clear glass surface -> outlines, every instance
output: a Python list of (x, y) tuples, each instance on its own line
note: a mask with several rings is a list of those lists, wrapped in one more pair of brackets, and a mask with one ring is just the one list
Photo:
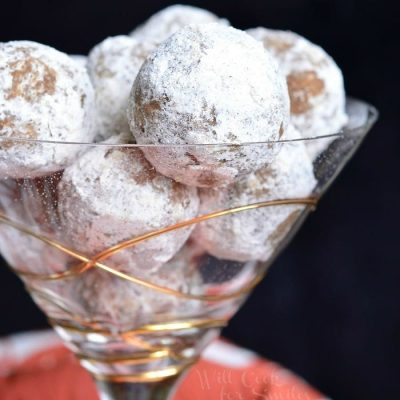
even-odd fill
[[(195, 363), (202, 351), (218, 334), (243, 303), (253, 287), (261, 280), (275, 258), (291, 239), (306, 217), (354, 153), (377, 118), (376, 109), (360, 101), (348, 98), (347, 107), (349, 118), (347, 126), (339, 133), (314, 138), (236, 145), (154, 146), (44, 142), (14, 138), (1, 139), (0, 146), (59, 153), (71, 154), (69, 164), (43, 173), (32, 172), (0, 160), (4, 175), (0, 180), (0, 251), (11, 267), (21, 278), (34, 300), (46, 314), (57, 332), (95, 379), (102, 399), (166, 399), (172, 392), (180, 376)], [(129, 160), (142, 157), (173, 160), (183, 171), (205, 171), (205, 184), (228, 177), (232, 181), (229, 188), (188, 188), (158, 175), (143, 159), (138, 170)], [(235, 158), (242, 163), (254, 156), (269, 154), (278, 156), (285, 153), (280, 168), (287, 174), (282, 178), (273, 167), (274, 159), (253, 177), (232, 175), (225, 163)], [(312, 173), (288, 166), (291, 155), (304, 157), (306, 145), (317, 142), (324, 150), (310, 165)], [(210, 155), (219, 162), (201, 169), (203, 160)]]

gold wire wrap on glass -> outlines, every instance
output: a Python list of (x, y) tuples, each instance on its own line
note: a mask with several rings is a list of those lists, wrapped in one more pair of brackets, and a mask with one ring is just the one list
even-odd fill
[(103, 251), (92, 258), (86, 256), (65, 246), (58, 242), (36, 233), (13, 221), (8, 218), (4, 214), (0, 213), (0, 222), (31, 236), (82, 262), (65, 271), (51, 274), (38, 274), (14, 269), (19, 275), (27, 279), (42, 280), (59, 280), (78, 275), (94, 267), (104, 270), (118, 277), (123, 279), (162, 293), (187, 299), (205, 301), (220, 301), (240, 297), (241, 295), (249, 292), (258, 284), (262, 277), (257, 277), (242, 289), (233, 293), (216, 295), (196, 295), (182, 292), (162, 286), (122, 272), (108, 266), (100, 262), (121, 251), (157, 236), (192, 225), (215, 218), (237, 213), (271, 206), (300, 204), (315, 207), (317, 203), (317, 199), (313, 197), (303, 198), (276, 200), (255, 203), (206, 214), (163, 228), (136, 237), (122, 242)]
[[(227, 209), (206, 214), (153, 231), (122, 242), (103, 251), (91, 258), (43, 235), (37, 233), (10, 219), (0, 212), (0, 223), (4, 224), (45, 243), (54, 248), (76, 259), (79, 263), (64, 271), (48, 274), (38, 274), (14, 269), (19, 275), (29, 281), (53, 281), (66, 279), (77, 276), (95, 267), (108, 272), (120, 278), (164, 294), (190, 300), (195, 300), (207, 302), (219, 302), (238, 298), (250, 292), (263, 278), (263, 273), (256, 276), (247, 284), (240, 289), (229, 293), (221, 294), (203, 294), (199, 295), (182, 292), (150, 282), (135, 276), (124, 273), (108, 266), (100, 262), (121, 251), (163, 234), (208, 220), (241, 212), (267, 207), (283, 205), (305, 205), (314, 210), (318, 200), (314, 197), (283, 199), (259, 202)], [(170, 358), (182, 361), (179, 365), (174, 365), (130, 375), (110, 375), (91, 372), (96, 379), (117, 382), (156, 382), (177, 375), (185, 369), (197, 361), (197, 358), (186, 359), (169, 348), (160, 346), (154, 346), (137, 336), (145, 336), (150, 334), (195, 329), (212, 329), (221, 328), (226, 325), (227, 321), (222, 319), (191, 319), (193, 320), (174, 321), (145, 325), (137, 329), (117, 333), (126, 343), (141, 348), (143, 351), (133, 356), (90, 357), (83, 354), (76, 354), (81, 361), (96, 363), (133, 365)], [(66, 312), (77, 325), (64, 320), (50, 319), (50, 323), (65, 330), (85, 334), (93, 334), (97, 333), (107, 337), (112, 337), (116, 334), (102, 328), (100, 323), (96, 321), (89, 321), (69, 311), (67, 307), (52, 295), (36, 288), (31, 283), (26, 283), (27, 289), (35, 296), (42, 299)]]

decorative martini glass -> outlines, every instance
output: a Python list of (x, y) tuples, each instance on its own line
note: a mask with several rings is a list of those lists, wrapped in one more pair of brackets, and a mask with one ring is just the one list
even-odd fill
[[(169, 226), (161, 226), (157, 229), (149, 229), (142, 235), (125, 240), (94, 254), (85, 254), (72, 246), (60, 223), (57, 208), (60, 191), (58, 184), (63, 172), (59, 171), (40, 178), (0, 179), (0, 250), (12, 268), (20, 277), (35, 301), (46, 314), (53, 327), (93, 377), (102, 400), (124, 400), (167, 399), (172, 397), (178, 381), (197, 360), (203, 350), (218, 334), (243, 303), (251, 291), (263, 277), (275, 258), (289, 242), (308, 215), (354, 153), (376, 120), (378, 111), (359, 100), (347, 99), (348, 124), (340, 133), (300, 141), (326, 141), (327, 148), (313, 163), (316, 186), (307, 197), (284, 196), (280, 198), (260, 197), (257, 202), (224, 207)], [(236, 214), (248, 215), (266, 207), (277, 213), (281, 207), (296, 207), (295, 217), (274, 237), (273, 250), (261, 261), (257, 259), (242, 262), (214, 257), (196, 244), (195, 240), (189, 239), (181, 250), (155, 273), (146, 270), (146, 265), (136, 270), (129, 267), (129, 251), (135, 247), (175, 231), (220, 218), (228, 218)], [(30, 141), (30, 146), (46, 146), (50, 152), (54, 146), (79, 146), (83, 152), (97, 144), (83, 144)], [(255, 149), (292, 145), (291, 141), (244, 144)], [(201, 145), (208, 152), (232, 145)], [(23, 139), (7, 139), (2, 145), (16, 144)], [(140, 145), (116, 145), (127, 150)]]

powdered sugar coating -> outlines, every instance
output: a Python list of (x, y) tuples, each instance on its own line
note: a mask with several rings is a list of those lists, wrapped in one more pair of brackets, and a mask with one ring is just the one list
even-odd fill
[[(258, 260), (266, 261), (271, 256), (281, 240), (285, 236), (304, 208), (302, 205), (281, 205), (242, 212), (201, 222), (196, 228), (193, 235), (198, 242), (210, 253), (216, 257), (239, 261)], [(206, 213), (259, 202), (280, 199), (304, 197), (310, 195), (316, 184), (311, 161), (302, 141), (284, 143), (280, 152), (274, 161), (269, 166), (242, 178), (229, 187), (214, 189), (203, 189), (199, 192), (201, 203), (201, 212)], [(291, 131), (290, 138), (300, 137), (298, 133)]]
[[(345, 93), (342, 73), (332, 58), (320, 47), (293, 32), (272, 30), (260, 27), (246, 31), (258, 40), (262, 41), (264, 45), (276, 58), (287, 80), (291, 102), (291, 122), (300, 132), (303, 137), (312, 137), (336, 133), (344, 126), (347, 121), (345, 110)], [(322, 140), (307, 141), (307, 149), (313, 159), (331, 142), (323, 138)]]
[[(242, 31), (216, 24), (188, 26), (177, 32), (157, 48), (142, 66), (132, 89), (128, 114), (131, 129), (139, 144), (210, 144), (223, 143), (238, 144), (248, 142), (273, 141), (284, 137), (289, 118), (289, 102), (286, 83), (279, 71), (276, 62), (270, 57), (261, 44)], [(229, 184), (238, 176), (255, 170), (271, 162), (279, 146), (266, 146), (189, 147), (143, 148), (145, 155), (159, 172), (187, 185), (209, 187)]]
[(223, 19), (208, 11), (200, 8), (186, 5), (180, 5), (178, 4), (167, 7), (153, 15), (142, 25), (136, 28), (130, 35), (140, 41), (151, 42), (159, 44), (167, 39), (178, 30), (190, 24), (201, 24), (217, 22), (225, 25), (229, 24), (227, 20)]
[(130, 132), (126, 112), (128, 105), (128, 100), (132, 85), (141, 66), (147, 57), (156, 46), (141, 42), (128, 36), (117, 36), (108, 38), (94, 47), (89, 54), (88, 59), (88, 70), (95, 89), (97, 112), (97, 118), (98, 140), (103, 140), (113, 135), (123, 132)]
[[(58, 207), (62, 229), (73, 247), (92, 256), (118, 243), (193, 217), (197, 214), (199, 203), (196, 189), (185, 187), (159, 174), (148, 162), (138, 148), (101, 146), (94, 147), (81, 156), (75, 163), (66, 169), (59, 185), (59, 198)], [(106, 261), (119, 268), (130, 271), (155, 269), (168, 260), (177, 252), (186, 240), (192, 229), (190, 227), (152, 238), (119, 253)], [(104, 143), (126, 143), (121, 136), (114, 136)]]
[(84, 55), (77, 54), (73, 54), (69, 56), (77, 63), (81, 66), (85, 68), (86, 68), (87, 64), (88, 57)]
[(11, 140), (2, 140), (0, 150), (0, 176), (18, 178), (40, 176), (63, 168), (76, 154), (78, 147), (13, 141), (14, 138), (71, 142), (91, 142), (94, 137), (94, 92), (86, 71), (67, 55), (49, 47), (37, 43), (25, 41), (0, 43), (0, 137)]

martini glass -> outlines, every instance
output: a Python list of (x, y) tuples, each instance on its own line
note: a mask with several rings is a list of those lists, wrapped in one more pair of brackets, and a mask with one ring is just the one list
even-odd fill
[[(178, 382), (198, 359), (202, 351), (220, 332), (264, 275), (276, 257), (289, 242), (310, 212), (357, 149), (377, 118), (377, 111), (366, 103), (349, 98), (347, 102), (348, 125), (339, 133), (296, 141), (324, 141), (326, 149), (313, 162), (315, 185), (307, 196), (294, 197), (289, 195), (276, 198), (261, 194), (256, 202), (248, 204), (230, 204), (172, 225), (148, 229), (143, 234), (114, 243), (93, 254), (78, 250), (60, 222), (58, 209), (63, 171), (59, 170), (40, 177), (18, 179), (0, 178), (0, 250), (12, 269), (19, 275), (33, 299), (46, 314), (52, 326), (93, 377), (102, 400), (156, 400), (171, 399)], [(247, 215), (268, 208), (273, 214), (289, 207), (295, 210), (294, 217), (274, 235), (273, 245), (267, 255), (241, 260), (214, 257), (195, 241), (196, 235), (192, 235), (177, 254), (154, 271), (148, 271), (145, 265), (130, 268), (130, 253), (135, 247), (181, 229), (192, 230), (199, 224), (220, 218), (229, 218), (236, 214)], [(40, 146), (51, 152), (55, 146), (62, 146), (67, 152), (71, 146), (76, 154), (85, 152), (96, 146), (109, 146), (104, 144), (91, 144), (29, 141), (29, 146)], [(292, 140), (269, 143), (257, 143), (234, 146), (234, 151), (252, 152), (269, 151), (293, 144)], [(233, 145), (197, 145), (204, 151), (227, 151)], [(3, 138), (3, 145), (17, 145), (28, 140)], [(116, 145), (121, 149), (142, 148), (138, 145)], [(160, 154), (171, 149), (159, 146)]]

